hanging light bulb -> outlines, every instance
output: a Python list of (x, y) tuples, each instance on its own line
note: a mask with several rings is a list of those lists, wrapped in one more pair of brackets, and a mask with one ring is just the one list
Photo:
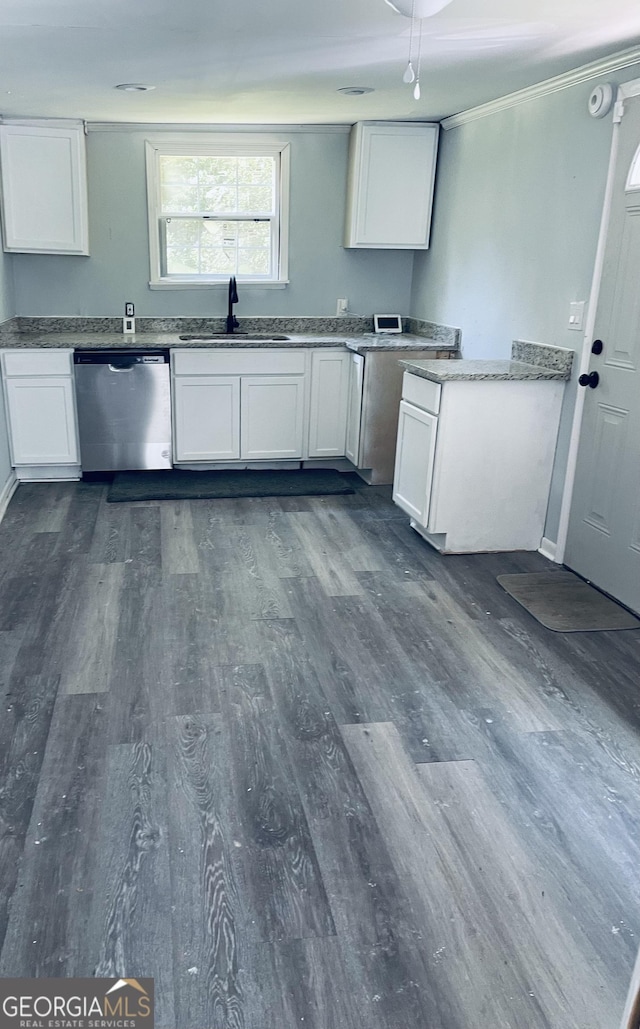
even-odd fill
[(415, 100), (419, 100), (421, 95), (420, 84), (419, 79), (417, 79), (413, 91), (413, 96)]
[(407, 84), (412, 83), (415, 79), (415, 74), (411, 60), (409, 60), (407, 66), (403, 75), (403, 82)]

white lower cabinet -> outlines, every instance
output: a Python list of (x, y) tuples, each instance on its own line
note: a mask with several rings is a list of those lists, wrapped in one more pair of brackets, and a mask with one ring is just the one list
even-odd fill
[(174, 453), (176, 461), (213, 461), (240, 458), (240, 378), (236, 376), (203, 376), (178, 376), (174, 380), (173, 398), (174, 414)]
[(19, 479), (74, 479), (79, 477), (79, 452), (73, 376), (72, 350), (35, 350), (31, 351), (3, 351), (2, 356), (3, 376), (12, 464)]
[(346, 426), (349, 397), (349, 378), (353, 354), (343, 351), (317, 350), (312, 353), (308, 457), (313, 458), (345, 457)]
[(272, 376), (261, 375), (241, 377), (241, 438), (240, 457), (247, 460), (285, 460), (302, 459), (303, 452), (304, 398), (304, 375)]
[(401, 400), (398, 428), (396, 460), (396, 472), (394, 486), (394, 501), (408, 513), (422, 526), (426, 526), (428, 521), (436, 442), (437, 417)]
[[(344, 426), (346, 415), (346, 351), (334, 355), (334, 362), (314, 361), (318, 352), (307, 349), (259, 348), (219, 349), (182, 349), (172, 351), (174, 423), (174, 452), (176, 462), (263, 461), (299, 461), (311, 456), (344, 456)], [(308, 411), (315, 406), (316, 415), (313, 453), (309, 449)], [(334, 366), (342, 370), (337, 374), (326, 373), (333, 368), (336, 355), (340, 360)], [(341, 382), (342, 393), (336, 398), (334, 387)], [(342, 436), (338, 423), (342, 420)]]
[(442, 553), (524, 550), (538, 550), (543, 534), (564, 386), (562, 380), (474, 380), (444, 381), (441, 385), (407, 372), (404, 376), (396, 454), (393, 500), (411, 517), (411, 526)]

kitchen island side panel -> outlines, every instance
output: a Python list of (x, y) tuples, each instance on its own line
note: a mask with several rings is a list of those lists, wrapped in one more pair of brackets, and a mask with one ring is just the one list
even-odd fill
[(443, 386), (428, 532), (435, 534), (447, 533), (447, 550), (536, 550), (540, 545), (546, 512), (564, 385), (563, 381), (449, 381)]

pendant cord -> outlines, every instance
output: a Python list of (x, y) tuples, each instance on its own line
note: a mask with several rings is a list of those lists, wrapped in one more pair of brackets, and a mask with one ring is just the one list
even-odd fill
[(412, 0), (411, 24), (410, 29), (409, 54), (409, 64), (412, 64), (413, 52), (414, 38), (415, 16), (415, 12), (416, 0)]
[(420, 19), (419, 23), (418, 36), (418, 47), (417, 64), (416, 71), (418, 80), (420, 76), (421, 62), (421, 57), (422, 29), (422, 23)]

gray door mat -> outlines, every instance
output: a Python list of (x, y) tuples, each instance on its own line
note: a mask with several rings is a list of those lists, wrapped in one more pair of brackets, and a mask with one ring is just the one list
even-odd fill
[(157, 471), (123, 472), (116, 474), (108, 490), (107, 501), (111, 503), (160, 500), (201, 499), (214, 499), (248, 497), (299, 496), (354, 494), (354, 479), (359, 479), (354, 474), (322, 469), (262, 470), (194, 471), (174, 469)]
[(507, 574), (497, 576), (497, 583), (545, 627), (557, 632), (581, 632), (632, 629), (640, 629), (640, 619), (570, 571), (558, 571), (554, 572)]

